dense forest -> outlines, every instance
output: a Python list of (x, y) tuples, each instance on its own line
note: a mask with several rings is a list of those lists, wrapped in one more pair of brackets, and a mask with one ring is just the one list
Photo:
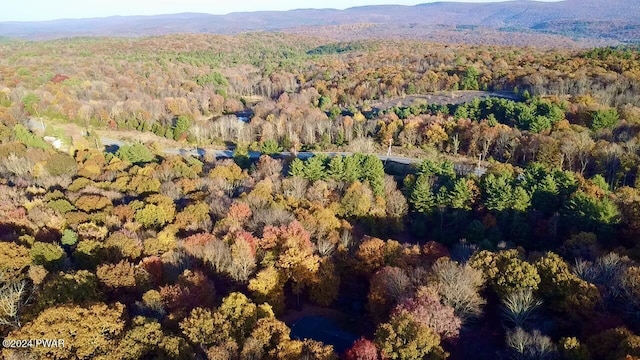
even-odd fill
[[(132, 39), (80, 38), (40, 42), (0, 41), (0, 332), (5, 339), (61, 339), (65, 346), (17, 348), (5, 345), (2, 354), (5, 359), (407, 359), (640, 359), (640, 52), (634, 47), (575, 50), (456, 45), (390, 40), (331, 43), (310, 36), (261, 33), (232, 36), (180, 35)], [(331, 319), (347, 334), (325, 339), (294, 335), (296, 321), (312, 315)], [(232, 149), (233, 157), (169, 155), (166, 148)], [(383, 161), (386, 152), (412, 160), (409, 166)], [(117, 146), (100, 144), (114, 134), (130, 134)], [(314, 152), (310, 159), (296, 158), (296, 151)], [(263, 153), (257, 161), (248, 156), (251, 150)]]

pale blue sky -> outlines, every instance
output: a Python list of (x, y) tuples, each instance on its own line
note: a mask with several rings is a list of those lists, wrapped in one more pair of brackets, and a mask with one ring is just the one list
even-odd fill
[[(215, 14), (224, 14), (241, 11), (278, 10), (285, 10), (301, 8), (333, 8), (342, 9), (354, 6), (381, 4), (392, 4), (413, 5), (432, 1), (430, 0), (414, 1), (402, 0), (318, 0), (295, 1), (289, 0), (148, 0), (4, 0), (0, 12), (0, 21), (33, 21), (66, 18), (77, 18), (100, 17), (116, 15), (144, 15), (167, 14), (186, 12), (197, 12)], [(500, 0), (466, 0), (466, 2), (479, 2), (498, 1)]]

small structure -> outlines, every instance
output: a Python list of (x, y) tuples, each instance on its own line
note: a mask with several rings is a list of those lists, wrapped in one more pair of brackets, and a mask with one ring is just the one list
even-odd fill
[(48, 143), (52, 145), (55, 149), (60, 150), (64, 145), (62, 141), (62, 140), (56, 138), (51, 136), (46, 136), (42, 138)]

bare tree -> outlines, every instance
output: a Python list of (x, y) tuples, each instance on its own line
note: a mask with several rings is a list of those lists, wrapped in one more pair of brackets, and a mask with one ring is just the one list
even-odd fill
[(588, 164), (591, 152), (595, 146), (595, 142), (591, 138), (588, 132), (585, 131), (578, 134), (574, 140), (575, 154), (580, 165), (580, 174), (583, 174)]
[(234, 280), (242, 282), (248, 281), (250, 275), (252, 274), (256, 267), (256, 261), (255, 256), (249, 244), (245, 241), (239, 239), (230, 247), (231, 257), (231, 262), (228, 268), (228, 273)]
[(356, 153), (371, 154), (376, 152), (376, 146), (374, 140), (370, 138), (361, 137), (351, 141), (349, 147), (349, 151)]
[(1, 160), (0, 165), (3, 168), (9, 173), (20, 177), (25, 176), (31, 173), (33, 169), (34, 165), (32, 161), (26, 158), (20, 157), (12, 153), (5, 158)]
[(493, 152), (496, 156), (496, 158), (501, 159), (506, 162), (509, 162), (513, 158), (520, 143), (521, 134), (519, 130), (510, 128), (505, 126), (500, 126), (498, 132)]
[(623, 284), (626, 270), (631, 264), (631, 260), (627, 257), (613, 252), (598, 258), (595, 262), (580, 260), (576, 261), (573, 271), (577, 276), (586, 281), (595, 284), (603, 289), (602, 296), (607, 300), (614, 300), (622, 294), (623, 290)]
[(381, 277), (386, 291), (390, 298), (397, 302), (398, 302), (405, 298), (411, 292), (411, 283), (410, 279), (404, 270), (394, 267), (385, 267), (376, 274)]
[(341, 234), (340, 239), (340, 243), (344, 248), (349, 249), (353, 243), (354, 242), (353, 235), (350, 230), (346, 229), (344, 229)]
[(408, 205), (405, 196), (398, 190), (394, 190), (387, 194), (386, 201), (386, 210), (388, 215), (393, 218), (400, 219), (406, 215), (408, 211)]
[(610, 253), (601, 257), (600, 257), (593, 262), (582, 260), (577, 260), (574, 269), (574, 273), (584, 280), (599, 285), (612, 285), (612, 282), (617, 280), (620, 274), (631, 264), (630, 259), (625, 256), (621, 256), (616, 253)]
[(182, 192), (182, 188), (178, 185), (171, 181), (166, 181), (161, 184), (161, 192), (175, 201), (181, 199), (183, 195)]
[(436, 288), (444, 304), (453, 307), (457, 316), (464, 320), (475, 317), (481, 314), (482, 308), (486, 302), (480, 295), (479, 292), (484, 283), (482, 272), (467, 265), (462, 265), (448, 258), (440, 258), (432, 267), (432, 273), (437, 283)]
[(508, 358), (515, 360), (536, 360), (555, 359), (557, 354), (555, 347), (550, 338), (535, 330), (531, 334), (521, 328), (517, 328), (517, 329), (508, 333), (507, 338)]
[(329, 256), (331, 256), (335, 250), (336, 244), (328, 238), (324, 236), (317, 240), (317, 241), (315, 245), (316, 249), (320, 256), (324, 257)]
[(0, 326), (9, 326), (15, 328), (20, 328), (21, 326), (20, 319), (21, 311), (28, 301), (27, 280), (22, 280), (20, 281), (13, 281), (3, 284), (0, 290)]
[(519, 328), (523, 328), (532, 320), (536, 318), (536, 310), (542, 305), (542, 301), (536, 298), (531, 289), (526, 289), (514, 292), (507, 295), (505, 299), (502, 300), (502, 315), (506, 324)]
[(267, 225), (279, 226), (288, 224), (296, 218), (287, 210), (277, 207), (259, 207), (254, 209), (253, 210), (253, 215), (247, 225), (248, 229), (255, 232), (260, 231)]
[(473, 153), (477, 155), (481, 161), (485, 161), (488, 155), (498, 136), (496, 128), (489, 127), (487, 124), (483, 123), (482, 124), (473, 128), (472, 131), (471, 143), (470, 147), (473, 151)]
[(308, 183), (306, 179), (299, 177), (292, 177), (283, 180), (282, 182), (283, 192), (285, 196), (295, 198), (293, 199), (299, 200), (304, 199)]
[(574, 169), (575, 160), (576, 158), (577, 148), (574, 137), (578, 136), (576, 135), (574, 136), (564, 136), (560, 138), (560, 151), (562, 156), (562, 160), (563, 164), (566, 164), (566, 168), (570, 170)]
[(208, 243), (204, 246), (204, 255), (203, 259), (217, 272), (226, 272), (230, 265), (231, 259), (231, 253), (229, 245), (224, 242), (220, 240), (215, 240)]
[(273, 177), (281, 174), (283, 167), (282, 160), (274, 159), (268, 156), (261, 156), (256, 166), (255, 172), (253, 173), (254, 177), (258, 180), (262, 180), (268, 177)]

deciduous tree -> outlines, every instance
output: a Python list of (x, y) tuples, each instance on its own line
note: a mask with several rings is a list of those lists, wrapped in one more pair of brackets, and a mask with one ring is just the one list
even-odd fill
[(31, 248), (30, 253), (33, 264), (38, 265), (43, 265), (47, 270), (52, 271), (57, 270), (61, 268), (66, 258), (66, 254), (60, 246), (53, 244), (39, 242), (35, 242)]
[(335, 266), (331, 258), (325, 257), (320, 260), (319, 268), (312, 281), (309, 291), (310, 296), (313, 301), (323, 306), (328, 306), (338, 298), (340, 286), (340, 278), (336, 271)]
[(248, 289), (252, 292), (254, 297), (257, 302), (270, 304), (276, 313), (281, 313), (284, 309), (284, 284), (286, 280), (279, 270), (273, 267), (268, 267), (258, 272), (254, 279), (249, 280)]
[(373, 194), (368, 185), (355, 181), (346, 191), (341, 200), (341, 212), (346, 216), (363, 217), (367, 215), (374, 204)]
[(29, 249), (23, 246), (10, 242), (2, 241), (0, 244), (0, 272), (3, 281), (18, 280), (25, 269), (31, 264), (32, 260), (31, 254)]
[(352, 347), (347, 350), (345, 354), (345, 360), (380, 360), (379, 352), (376, 346), (373, 342), (365, 338), (361, 338), (355, 342)]
[(410, 279), (403, 269), (395, 267), (386, 266), (373, 275), (370, 282), (370, 288), (368, 296), (368, 307), (374, 318), (380, 319), (385, 318), (391, 309), (399, 302), (405, 299), (411, 292), (411, 286)]
[(427, 287), (418, 288), (414, 297), (405, 300), (398, 305), (394, 311), (394, 315), (404, 311), (406, 311), (412, 316), (414, 321), (426, 326), (437, 333), (443, 339), (450, 340), (456, 340), (459, 335), (462, 322), (455, 314), (453, 308), (442, 304), (439, 296), (435, 289)]
[[(73, 359), (90, 359), (108, 355), (113, 352), (116, 347), (118, 338), (124, 334), (125, 324), (124, 320), (125, 314), (125, 307), (119, 303), (109, 305), (98, 303), (85, 308), (75, 305), (66, 305), (56, 306), (46, 309), (30, 322), (26, 324), (21, 328), (10, 333), (10, 338), (21, 339), (60, 339), (65, 341), (64, 346), (52, 347), (31, 347), (31, 352), (40, 358)], [(3, 352), (6, 357), (15, 351), (5, 349)], [(70, 334), (73, 334), (73, 340), (69, 339)]]
[(381, 324), (376, 331), (375, 340), (385, 358), (397, 360), (413, 360), (428, 357), (435, 359), (444, 359), (448, 356), (440, 346), (440, 337), (432, 330), (428, 327), (414, 320), (408, 312), (404, 311), (400, 311), (392, 316), (389, 322)]
[(499, 295), (503, 296), (514, 291), (521, 289), (528, 289), (537, 290), (540, 282), (540, 276), (536, 268), (529, 263), (521, 259), (517, 250), (509, 250), (493, 253), (483, 250), (473, 255), (469, 262), (470, 266), (482, 271), (484, 275)]
[(101, 283), (110, 290), (123, 289), (127, 289), (131, 290), (136, 287), (135, 268), (130, 262), (124, 260), (116, 264), (105, 264), (98, 266), (96, 274)]
[(436, 261), (432, 267), (432, 271), (436, 284), (434, 285), (444, 304), (452, 307), (457, 315), (463, 320), (480, 315), (483, 306), (486, 302), (479, 293), (484, 284), (482, 272), (466, 264), (462, 265), (448, 258), (444, 257)]

